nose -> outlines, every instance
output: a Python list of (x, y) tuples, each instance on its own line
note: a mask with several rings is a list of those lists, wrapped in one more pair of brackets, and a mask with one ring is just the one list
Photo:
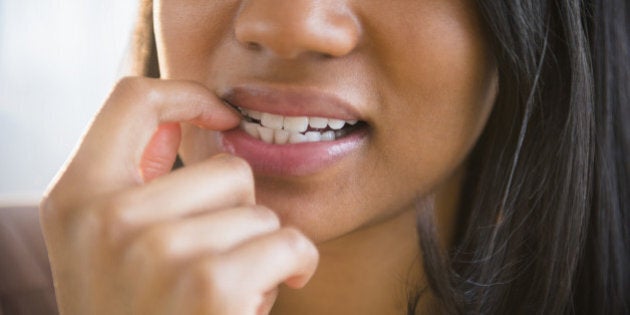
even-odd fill
[(356, 19), (342, 1), (336, 0), (244, 0), (235, 22), (235, 32), (237, 40), (248, 48), (266, 50), (282, 58), (291, 59), (295, 58), (306, 53), (313, 53), (324, 56), (340, 57), (349, 54), (356, 46), (360, 37), (360, 27)]

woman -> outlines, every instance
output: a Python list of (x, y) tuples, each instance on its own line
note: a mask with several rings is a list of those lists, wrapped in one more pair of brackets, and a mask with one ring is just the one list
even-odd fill
[[(65, 314), (286, 314), (563, 313), (629, 314), (630, 256), (629, 224), (628, 111), (628, 5), (622, 1), (542, 1), (519, 2), (454, 0), (436, 1), (314, 1), (310, 0), (192, 1), (158, 0), (144, 3), (138, 48), (143, 73), (162, 79), (125, 78), (115, 87), (71, 160), (54, 182), (40, 209), (61, 312)], [(170, 172), (177, 155), (185, 166)]]

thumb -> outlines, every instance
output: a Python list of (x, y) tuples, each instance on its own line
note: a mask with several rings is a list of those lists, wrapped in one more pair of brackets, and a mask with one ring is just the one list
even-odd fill
[(181, 138), (181, 128), (179, 123), (167, 123), (159, 125), (145, 149), (139, 164), (141, 176), (146, 183), (164, 174), (169, 173), (175, 161)]

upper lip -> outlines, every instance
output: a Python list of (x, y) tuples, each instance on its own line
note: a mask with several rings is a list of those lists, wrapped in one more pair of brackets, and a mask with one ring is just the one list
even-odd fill
[(292, 87), (275, 87), (256, 85), (242, 85), (230, 88), (219, 97), (230, 104), (241, 108), (285, 116), (298, 116), (319, 117), (346, 120), (362, 120), (356, 108), (336, 95), (313, 89)]

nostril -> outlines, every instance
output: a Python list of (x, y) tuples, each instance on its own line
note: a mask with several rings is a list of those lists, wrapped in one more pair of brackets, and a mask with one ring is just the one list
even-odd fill
[(246, 47), (251, 50), (256, 51), (260, 51), (262, 48), (262, 46), (258, 43), (252, 41), (248, 41), (247, 43), (246, 41)]
[[(324, 59), (330, 59), (348, 54), (355, 48), (361, 35), (361, 27), (352, 13), (345, 10), (339, 11), (337, 5), (332, 6), (315, 5), (316, 1), (308, 0), (260, 0), (258, 1), (247, 1), (240, 10), (234, 24), (234, 32), (236, 38), (245, 49), (256, 52), (267, 51), (276, 56), (287, 59), (293, 59), (305, 53)], [(275, 4), (280, 4), (281, 10)]]
[(331, 54), (327, 53), (321, 53), (320, 55), (321, 59), (322, 59), (326, 60), (335, 58), (335, 56)]

